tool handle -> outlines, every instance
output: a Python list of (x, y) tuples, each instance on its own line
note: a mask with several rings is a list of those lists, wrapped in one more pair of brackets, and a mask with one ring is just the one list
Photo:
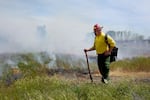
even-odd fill
[(88, 52), (85, 52), (87, 63), (88, 70), (91, 81), (92, 83), (93, 81), (93, 80), (90, 69), (89, 64), (87, 53)]

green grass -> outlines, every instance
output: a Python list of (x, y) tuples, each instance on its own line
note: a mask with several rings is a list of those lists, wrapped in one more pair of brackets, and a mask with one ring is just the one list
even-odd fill
[[(114, 82), (111, 83), (107, 85), (100, 82), (94, 83), (90, 83), (89, 80), (83, 81), (76, 80), (72, 79), (67, 79), (57, 76), (58, 75), (49, 76), (47, 67), (45, 64), (41, 64), (34, 60), (33, 59), (31, 55), (27, 55), (23, 57), (25, 58), (23, 59), (28, 59), (27, 61), (28, 65), (22, 62), (17, 63), (19, 68), (22, 73), (22, 75), (21, 79), (16, 80), (12, 80), (11, 84), (7, 85), (6, 79), (11, 77), (11, 73), (6, 74), (5, 77), (0, 80), (0, 100), (150, 100), (150, 83), (148, 82), (136, 82), (132, 80), (129, 79), (125, 80), (121, 80)], [(149, 72), (150, 70), (150, 58), (138, 57), (140, 58), (137, 58), (122, 60), (115, 62), (111, 64), (111, 70), (115, 70), (119, 68), (120, 69), (124, 71), (144, 71)], [(59, 62), (63, 62), (64, 65), (68, 67), (65, 68), (70, 68), (68, 63), (66, 64), (65, 65), (64, 60), (59, 59)]]
[(150, 57), (145, 58), (147, 57), (138, 57), (136, 58), (128, 59), (120, 60), (111, 64), (111, 70), (114, 70), (119, 69), (123, 71), (130, 71), (128, 72), (132, 71), (137, 72), (139, 71), (150, 72)]
[(78, 82), (69, 80), (61, 79), (55, 76), (51, 77), (45, 76), (37, 76), (33, 78), (30, 78), (28, 77), (17, 81), (9, 87), (1, 86), (0, 89), (0, 100), (46, 100), (101, 100), (132, 100), (135, 98), (141, 99), (144, 100), (149, 100), (150, 98), (150, 84), (142, 83), (134, 83), (130, 81), (122, 81), (117, 83), (113, 83), (106, 85), (101, 83), (93, 84), (86, 81), (87, 82)]

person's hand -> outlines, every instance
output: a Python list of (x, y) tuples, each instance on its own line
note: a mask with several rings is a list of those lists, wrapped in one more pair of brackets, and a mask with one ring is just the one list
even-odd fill
[(107, 51), (103, 54), (106, 56), (107, 56), (111, 55), (111, 52), (109, 51)]
[(84, 48), (84, 52), (87, 52), (89, 50), (85, 49)]

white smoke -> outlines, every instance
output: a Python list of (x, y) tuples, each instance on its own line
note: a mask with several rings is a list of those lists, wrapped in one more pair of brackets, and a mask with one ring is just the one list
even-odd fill
[[(2, 26), (0, 26), (0, 39), (3, 38), (2, 42), (0, 44), (1, 48), (0, 53), (9, 52), (26, 52), (43, 51), (54, 52), (82, 54), (81, 53), (86, 43), (84, 40), (85, 36), (90, 29), (91, 31), (91, 26), (86, 25), (86, 23), (80, 22), (81, 21), (77, 19), (75, 20), (69, 19), (68, 17), (62, 16), (60, 17), (58, 17), (51, 20), (50, 19), (46, 19), (43, 21), (39, 21), (31, 19), (15, 19), (11, 18), (8, 20), (2, 20), (3, 23), (6, 23)], [(45, 23), (43, 24), (39, 24), (39, 22), (41, 23)]]

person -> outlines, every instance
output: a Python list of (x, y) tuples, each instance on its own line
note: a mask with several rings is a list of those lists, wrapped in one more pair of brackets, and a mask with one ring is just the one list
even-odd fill
[(93, 29), (95, 36), (94, 42), (92, 47), (88, 49), (84, 49), (84, 53), (85, 52), (96, 50), (97, 58), (97, 62), (100, 74), (102, 75), (102, 79), (101, 80), (102, 82), (107, 84), (109, 79), (109, 75), (110, 59), (110, 55), (112, 50), (115, 46), (116, 44), (112, 37), (108, 35), (107, 36), (107, 40), (110, 46), (109, 47), (105, 41), (105, 35), (106, 35), (103, 31), (102, 33), (102, 28), (104, 27), (99, 26), (101, 25), (95, 24), (93, 28)]

